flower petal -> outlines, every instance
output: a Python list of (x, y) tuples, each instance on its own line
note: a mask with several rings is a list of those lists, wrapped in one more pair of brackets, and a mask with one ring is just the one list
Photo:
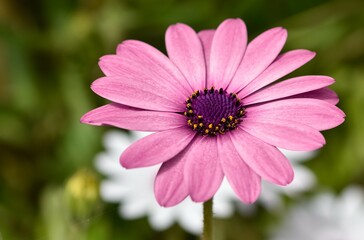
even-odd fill
[(274, 60), (282, 49), (286, 41), (287, 37), (287, 30), (280, 27), (278, 27), (266, 31), (261, 34), (251, 41), (248, 45), (245, 54), (241, 63), (239, 67), (228, 88), (228, 92), (237, 92), (244, 87), (254, 79), (268, 67)]
[(187, 154), (186, 159), (186, 163), (184, 173), (187, 179), (190, 195), (192, 200), (196, 202), (203, 202), (208, 200), (215, 194), (221, 183), (223, 179), (223, 172), (221, 168), (220, 163), (217, 147), (217, 139), (212, 137), (198, 137), (195, 141)]
[(169, 58), (173, 61), (183, 74), (188, 81), (192, 88), (195, 90), (203, 89), (205, 86), (206, 71), (205, 60), (202, 45), (200, 40), (198, 36), (194, 30), (190, 27), (184, 24), (177, 24), (169, 27), (166, 32), (166, 46)]
[(153, 210), (150, 206), (147, 213), (147, 215), (149, 215), (148, 221), (151, 226), (154, 230), (161, 231), (165, 230), (169, 228), (173, 225), (175, 221), (175, 217), (171, 208), (162, 208), (156, 204), (157, 205), (153, 207)]
[(203, 226), (202, 204), (197, 203), (193, 202), (190, 198), (188, 198), (180, 204), (178, 206), (177, 217), (177, 221), (180, 226), (187, 231), (195, 235), (201, 235)]
[(224, 88), (228, 85), (235, 73), (243, 57), (246, 48), (247, 40), (247, 32), (246, 27), (244, 23), (241, 19), (227, 19), (219, 25), (214, 35), (212, 43), (211, 49), (208, 79), (208, 88), (213, 86), (217, 88)]
[(94, 81), (91, 86), (92, 90), (99, 95), (111, 101), (121, 104), (137, 108), (160, 111), (183, 112), (185, 107), (183, 98), (178, 94), (172, 91), (165, 86), (159, 85), (155, 85), (151, 82), (146, 82), (140, 81), (126, 74), (118, 76), (113, 76), (100, 78)]
[[(215, 30), (203, 30), (198, 33), (198, 35), (201, 41), (203, 48), (205, 60), (206, 68), (207, 70), (209, 69), (210, 61), (210, 56), (211, 48), (213, 37), (215, 33)], [(209, 74), (206, 70), (206, 77), (205, 86), (203, 87), (207, 87), (207, 82), (209, 78), (208, 75)]]
[(276, 119), (270, 119), (268, 115), (265, 119), (250, 118), (248, 117), (244, 119), (240, 126), (243, 130), (256, 137), (271, 145), (290, 150), (304, 151), (308, 151), (315, 150), (322, 147), (325, 143), (325, 139), (319, 131), (313, 128), (306, 125), (288, 120)]
[(326, 76), (302, 76), (286, 80), (260, 90), (248, 96), (243, 100), (245, 105), (257, 103), (264, 102), (286, 97), (295, 95), (307, 92), (325, 87), (334, 83), (334, 79), (330, 77)]
[(151, 111), (140, 109), (130, 107), (118, 104), (113, 103), (95, 109), (87, 113), (81, 118), (81, 122), (89, 124), (98, 126), (105, 125), (109, 125), (114, 126), (120, 128), (139, 131), (151, 131), (153, 132), (166, 130), (181, 127), (186, 125), (186, 119), (183, 115), (175, 113), (165, 112)]
[(112, 76), (123, 75), (125, 70), (123, 69), (125, 69), (123, 61), (124, 61), (122, 57), (117, 55), (105, 55), (100, 58), (98, 63), (100, 68), (105, 75), (106, 76)]
[(277, 119), (284, 119), (304, 124), (312, 127), (320, 131), (336, 127), (344, 121), (345, 114), (340, 109), (333, 105), (321, 100), (306, 98), (293, 98), (289, 99), (278, 100), (254, 106), (248, 107), (246, 117), (258, 120), (263, 120), (267, 118), (274, 120)]
[(254, 171), (264, 179), (277, 184), (282, 185), (286, 185), (292, 182), (294, 174), (292, 167), (287, 158), (275, 147), (262, 141), (239, 128), (238, 128), (230, 132), (231, 139), (236, 149), (240, 156), (250, 168)]
[(109, 202), (113, 202), (117, 203), (118, 202), (125, 197), (127, 191), (121, 186), (120, 186), (119, 182), (116, 182), (113, 180), (106, 179), (101, 182), (99, 191), (100, 191), (101, 198), (105, 201)]
[(269, 84), (275, 81), (297, 69), (312, 59), (315, 55), (315, 53), (307, 50), (293, 50), (280, 55), (276, 59), (268, 68), (238, 93), (238, 95), (241, 99)]
[(210, 29), (208, 30), (203, 30), (198, 33), (198, 35), (201, 41), (203, 48), (206, 64), (209, 64), (210, 55), (212, 42), (213, 40), (214, 35), (216, 31), (217, 30)]
[(336, 93), (332, 90), (328, 88), (324, 88), (320, 89), (304, 93), (298, 94), (290, 98), (310, 98), (322, 100), (334, 105), (336, 105), (339, 101), (339, 99)]
[(173, 129), (165, 131), (155, 133), (148, 136), (139, 140), (134, 143), (124, 151), (120, 157), (120, 162), (123, 167), (128, 168), (134, 168), (150, 166), (170, 160), (172, 158), (182, 151), (191, 141), (194, 137), (195, 133), (188, 128), (183, 127), (181, 128)]
[(184, 170), (186, 159), (185, 153), (190, 149), (187, 147), (177, 155), (170, 160), (163, 163), (157, 174), (154, 185), (154, 192), (157, 200), (160, 205), (166, 207), (170, 207), (178, 204), (188, 196), (188, 187), (185, 181), (184, 176)]
[[(179, 102), (185, 100), (186, 96), (189, 96), (193, 91), (184, 77), (177, 67), (164, 55), (156, 49), (149, 45), (139, 41), (129, 40), (119, 44), (117, 51), (118, 55), (105, 56), (101, 58), (99, 64), (107, 76), (113, 77), (113, 80), (117, 79), (120, 82), (118, 87), (133, 88), (128, 90), (138, 91), (145, 92), (159, 96), (163, 95), (165, 98)], [(109, 88), (114, 86), (103, 87), (103, 91), (107, 93), (113, 90)], [(123, 92), (123, 90), (118, 89), (118, 92)], [(131, 105), (131, 106), (138, 107), (138, 106)]]
[(217, 145), (223, 171), (229, 182), (232, 188), (239, 198), (242, 201), (246, 203), (252, 203), (256, 201), (260, 193), (261, 185), (261, 180), (260, 176), (255, 173), (251, 168), (247, 166), (236, 150), (232, 142), (229, 134), (223, 136), (218, 136), (217, 139), (218, 142)]

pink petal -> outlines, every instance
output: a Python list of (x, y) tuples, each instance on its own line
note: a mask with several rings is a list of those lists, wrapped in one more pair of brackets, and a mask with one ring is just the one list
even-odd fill
[(102, 77), (96, 80), (92, 83), (91, 88), (95, 93), (111, 101), (121, 104), (137, 108), (160, 111), (179, 112), (183, 112), (185, 108), (185, 100), (180, 94), (162, 85), (153, 85), (153, 82), (148, 80), (145, 82), (138, 80), (136, 76), (129, 76), (126, 74), (117, 76)]
[(223, 173), (220, 165), (220, 161), (217, 149), (217, 139), (214, 137), (198, 137), (195, 141), (187, 154), (186, 158), (186, 162), (185, 169), (184, 173), (187, 179), (190, 195), (192, 200), (196, 202), (203, 202), (208, 200), (215, 194), (221, 183), (223, 179)]
[(240, 126), (243, 130), (256, 137), (271, 145), (285, 149), (291, 150), (302, 151), (308, 151), (315, 150), (322, 147), (325, 143), (325, 139), (319, 131), (313, 128), (306, 125), (288, 120), (276, 119), (270, 119), (268, 115), (265, 119), (250, 118), (248, 117), (244, 119)]
[(123, 69), (125, 69), (124, 65), (126, 64), (122, 61), (124, 61), (122, 57), (117, 55), (106, 55), (101, 57), (98, 64), (103, 73), (107, 76), (115, 76), (124, 74), (125, 70)]
[(255, 119), (260, 121), (268, 118), (273, 120), (277, 119), (288, 120), (301, 123), (312, 127), (318, 130), (326, 130), (340, 125), (344, 120), (345, 114), (340, 109), (333, 105), (321, 100), (306, 98), (290, 98), (288, 99), (278, 100), (271, 102), (249, 107), (246, 109), (247, 113), (246, 114), (247, 118)]
[(277, 184), (282, 185), (286, 185), (292, 182), (294, 174), (293, 170), (291, 165), (285, 156), (275, 147), (266, 143), (251, 135), (247, 133), (243, 130), (238, 128), (230, 132), (231, 139), (236, 149), (240, 156), (250, 168), (254, 171), (264, 179)]
[(242, 201), (246, 203), (252, 203), (256, 201), (260, 193), (261, 185), (261, 180), (260, 176), (255, 173), (252, 169), (247, 166), (236, 150), (232, 142), (229, 134), (223, 136), (218, 136), (217, 141), (218, 141), (217, 145), (223, 171), (232, 188), (239, 198)]
[(336, 93), (332, 90), (328, 88), (324, 88), (320, 89), (304, 93), (298, 94), (294, 96), (291, 97), (294, 98), (312, 98), (322, 100), (334, 105), (336, 105), (339, 101), (339, 99)]
[(184, 178), (185, 157), (185, 153), (190, 149), (188, 147), (170, 160), (166, 162), (164, 162), (159, 170), (155, 180), (154, 188), (154, 192), (157, 200), (160, 205), (166, 207), (170, 207), (176, 205), (186, 198), (188, 194), (188, 188)]
[[(119, 44), (117, 51), (119, 55), (109, 56), (105, 56), (100, 59), (100, 66), (107, 76), (113, 77), (120, 82), (119, 87), (122, 87), (125, 83), (126, 87), (136, 88), (136, 92), (141, 86), (145, 86), (141, 90), (153, 93), (157, 92), (172, 100), (179, 101), (184, 101), (186, 97), (190, 95), (193, 91), (184, 77), (177, 67), (164, 55), (156, 49), (149, 45), (139, 41), (129, 40)], [(102, 90), (107, 93), (111, 91), (110, 87)]]
[(315, 53), (307, 50), (293, 50), (280, 55), (277, 58), (268, 68), (255, 79), (252, 81), (244, 88), (237, 94), (241, 99), (269, 84), (275, 81), (297, 69), (312, 59), (315, 55)]
[(205, 61), (202, 45), (200, 39), (194, 30), (188, 26), (184, 24), (177, 24), (169, 27), (166, 32), (166, 46), (169, 57), (176, 65), (184, 75), (193, 89), (196, 90), (203, 89), (205, 85), (206, 72)]
[(170, 160), (172, 158), (182, 151), (191, 141), (196, 134), (188, 128), (183, 127), (181, 128), (173, 129), (155, 133), (143, 138), (139, 140), (134, 143), (124, 151), (120, 157), (120, 162), (123, 167), (128, 168), (134, 168), (150, 166)]
[(269, 86), (246, 97), (243, 101), (245, 105), (269, 101), (294, 95), (307, 92), (321, 88), (325, 87), (334, 83), (334, 79), (330, 77), (326, 76), (302, 76), (283, 81), (271, 86)]
[(228, 88), (228, 92), (237, 92), (244, 87), (254, 79), (268, 67), (274, 60), (278, 55), (285, 43), (287, 38), (287, 30), (280, 27), (277, 27), (264, 32), (251, 41), (248, 45), (245, 54), (241, 63), (239, 67)]
[(134, 108), (118, 104), (109, 104), (95, 109), (87, 113), (81, 118), (81, 122), (89, 124), (98, 126), (105, 125), (109, 125), (114, 126), (120, 128), (139, 131), (161, 131), (181, 127), (186, 125), (186, 119), (183, 115), (174, 113), (166, 112), (151, 111)]
[(241, 19), (227, 19), (219, 25), (216, 31), (212, 42), (210, 58), (209, 71), (208, 87), (213, 86), (217, 88), (224, 88), (228, 85), (235, 73), (243, 57), (246, 48), (247, 40), (247, 32), (246, 27), (244, 23)]
[[(203, 30), (198, 33), (198, 35), (201, 41), (203, 47), (205, 59), (206, 68), (207, 70), (209, 69), (210, 59), (210, 55), (212, 42), (215, 31), (216, 30)], [(208, 78), (208, 70), (206, 73), (206, 81), (210, 78)], [(206, 82), (205, 84), (204, 88), (205, 87), (207, 86)]]

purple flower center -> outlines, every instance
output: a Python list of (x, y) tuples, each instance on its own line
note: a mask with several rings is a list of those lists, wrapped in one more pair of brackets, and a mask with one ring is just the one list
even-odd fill
[(221, 88), (216, 91), (213, 86), (211, 89), (199, 90), (195, 91), (186, 101), (186, 110), (184, 114), (187, 118), (187, 123), (193, 131), (195, 131), (201, 135), (206, 135), (215, 136), (219, 134), (223, 134), (228, 131), (235, 129), (242, 120), (245, 115), (245, 109), (239, 99), (234, 92), (229, 94)]

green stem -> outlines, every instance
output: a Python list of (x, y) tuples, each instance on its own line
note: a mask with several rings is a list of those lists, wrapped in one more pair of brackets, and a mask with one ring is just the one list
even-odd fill
[(203, 219), (204, 217), (203, 226), (203, 231), (202, 240), (212, 240), (213, 238), (213, 200), (211, 197), (211, 199), (203, 203)]

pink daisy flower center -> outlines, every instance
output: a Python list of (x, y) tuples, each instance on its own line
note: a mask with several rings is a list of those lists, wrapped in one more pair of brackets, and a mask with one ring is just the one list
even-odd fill
[(229, 94), (221, 88), (217, 90), (212, 87), (211, 89), (197, 90), (186, 100), (186, 110), (184, 114), (187, 118), (187, 123), (191, 128), (194, 131), (201, 135), (215, 136), (219, 134), (223, 134), (228, 131), (235, 129), (240, 123), (245, 115), (245, 109), (240, 100), (234, 92)]

